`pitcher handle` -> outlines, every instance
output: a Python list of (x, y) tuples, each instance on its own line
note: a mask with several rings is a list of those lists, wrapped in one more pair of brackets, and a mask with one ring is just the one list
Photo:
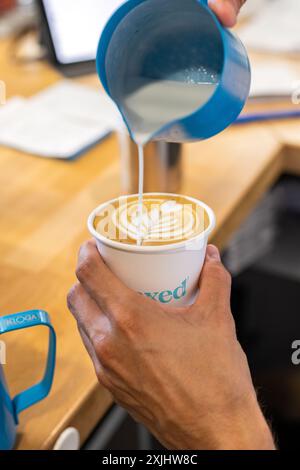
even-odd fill
[(37, 326), (45, 326), (49, 328), (49, 344), (46, 368), (42, 381), (32, 387), (17, 395), (13, 400), (13, 405), (16, 423), (18, 423), (18, 416), (21, 412), (42, 400), (49, 394), (53, 381), (55, 365), (56, 351), (56, 336), (47, 312), (40, 310), (31, 310), (33, 311), (24, 312), (1, 317), (0, 318), (0, 335), (7, 332), (19, 330)]

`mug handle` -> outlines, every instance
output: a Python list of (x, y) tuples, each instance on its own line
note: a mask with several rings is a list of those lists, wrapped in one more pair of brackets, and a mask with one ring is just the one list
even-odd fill
[(49, 344), (46, 368), (42, 381), (32, 387), (17, 395), (13, 400), (13, 406), (16, 422), (18, 425), (18, 416), (21, 412), (42, 400), (50, 393), (54, 375), (56, 352), (56, 335), (47, 312), (40, 310), (31, 310), (33, 311), (24, 312), (1, 317), (0, 318), (0, 335), (7, 332), (19, 330), (42, 325), (49, 328)]

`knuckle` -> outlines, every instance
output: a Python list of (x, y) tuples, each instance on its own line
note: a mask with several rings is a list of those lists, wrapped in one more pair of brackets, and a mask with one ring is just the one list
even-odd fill
[(75, 305), (77, 298), (79, 294), (79, 287), (77, 284), (73, 286), (72, 287), (69, 291), (67, 297), (67, 305), (70, 311), (74, 310)]
[(95, 350), (96, 354), (99, 359), (101, 364), (106, 365), (111, 363), (115, 356), (113, 347), (112, 342), (109, 338), (103, 335), (100, 335), (96, 333), (91, 339), (92, 344)]
[(95, 248), (95, 244), (93, 240), (89, 240), (83, 244), (80, 248), (79, 253), (79, 259), (76, 271), (76, 275), (79, 280), (84, 280), (90, 275), (93, 270), (95, 266), (95, 261), (96, 263), (95, 256), (96, 251)]
[(88, 278), (90, 274), (93, 269), (93, 264), (94, 266), (93, 259), (90, 257), (88, 256), (83, 259), (84, 260), (79, 261), (76, 271), (76, 275), (79, 281), (82, 281)]
[(223, 265), (223, 264), (218, 262), (211, 265), (210, 268), (211, 276), (218, 282), (222, 283), (231, 284), (231, 276), (224, 266)]
[(80, 254), (89, 251), (94, 248), (94, 241), (92, 240), (86, 240), (80, 247), (79, 252)]

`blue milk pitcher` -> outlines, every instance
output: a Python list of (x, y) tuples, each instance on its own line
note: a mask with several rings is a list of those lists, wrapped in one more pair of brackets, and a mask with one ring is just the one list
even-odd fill
[(126, 98), (138, 89), (141, 79), (149, 83), (158, 80), (171, 80), (196, 83), (210, 82), (216, 84), (213, 94), (204, 104), (198, 106), (196, 101), (194, 112), (166, 124), (151, 136), (151, 140), (162, 140), (173, 142), (195, 141), (208, 138), (222, 131), (237, 119), (249, 95), (251, 75), (247, 53), (241, 41), (230, 31), (223, 27), (207, 4), (207, 0), (128, 0), (118, 8), (109, 20), (100, 39), (97, 55), (97, 70), (104, 89), (117, 105), (133, 138), (134, 136), (126, 103)]
[(40, 310), (35, 310), (26, 312), (0, 317), (0, 339), (2, 334), (13, 331), (42, 325), (49, 328), (49, 346), (46, 370), (42, 381), (29, 389), (21, 393), (12, 400), (9, 394), (4, 375), (3, 369), (0, 362), (0, 450), (9, 450), (13, 449), (16, 438), (16, 431), (18, 423), (18, 416), (21, 412), (42, 400), (49, 394), (52, 385), (55, 367), (56, 345), (56, 336), (47, 313)]

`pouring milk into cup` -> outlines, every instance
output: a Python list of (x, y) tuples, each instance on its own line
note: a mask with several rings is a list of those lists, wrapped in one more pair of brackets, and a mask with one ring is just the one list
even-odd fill
[[(183, 142), (203, 140), (218, 134), (236, 120), (248, 97), (250, 86), (250, 69), (248, 57), (243, 45), (235, 35), (223, 27), (207, 5), (207, 0), (128, 0), (117, 9), (108, 22), (100, 39), (97, 56), (97, 70), (104, 89), (118, 107), (131, 136), (139, 147), (139, 195), (117, 199), (97, 208), (89, 217), (89, 229), (97, 242), (98, 248), (104, 260), (116, 275), (129, 287), (160, 302), (185, 305), (193, 301), (197, 292), (198, 281), (203, 265), (208, 238), (215, 225), (215, 217), (211, 209), (201, 202), (184, 196), (163, 194), (143, 194), (144, 163), (143, 146), (151, 140), (161, 140), (169, 142)], [(116, 229), (114, 234), (102, 223), (101, 230), (97, 224), (105, 211), (108, 225)], [(189, 224), (191, 229), (190, 236), (175, 239), (179, 224), (182, 235)], [(114, 238), (125, 234), (125, 239)], [(189, 213), (194, 215), (193, 219), (188, 218)], [(169, 212), (166, 220), (166, 207)]]

